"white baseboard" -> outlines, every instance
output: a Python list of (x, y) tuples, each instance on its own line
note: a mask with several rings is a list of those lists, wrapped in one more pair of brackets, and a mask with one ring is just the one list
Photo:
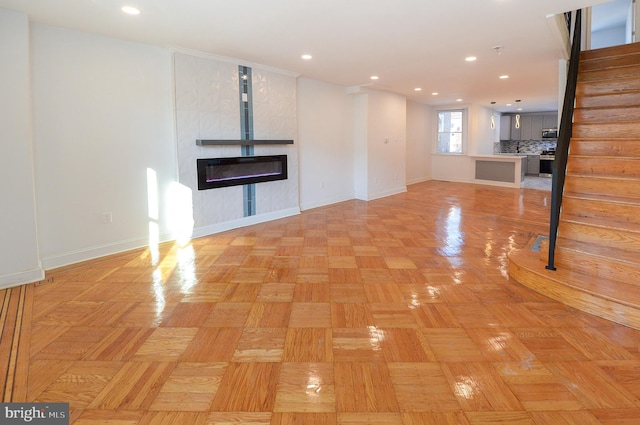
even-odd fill
[(364, 198), (363, 200), (369, 201), (386, 197), (406, 192), (407, 190), (406, 186), (390, 189), (386, 191), (376, 193), (368, 194), (365, 200)]
[(434, 180), (430, 177), (424, 177), (420, 178), (414, 179), (407, 181), (407, 185), (410, 185), (424, 182)]
[[(106, 256), (120, 253), (144, 247), (149, 245), (149, 237), (144, 238), (134, 239), (92, 247), (86, 249), (66, 252), (61, 254), (41, 259), (44, 270), (48, 270), (66, 266)], [(166, 242), (172, 240), (171, 235), (160, 235), (159, 242)]]
[[(91, 247), (86, 249), (66, 252), (53, 256), (41, 259), (43, 270), (49, 270), (94, 259), (149, 246), (149, 238), (139, 238), (114, 243)], [(291, 208), (291, 209), (253, 216), (218, 224), (193, 229), (192, 237), (196, 238), (222, 232), (233, 229), (300, 214), (300, 208)], [(174, 240), (173, 235), (169, 234), (164, 234), (159, 236), (158, 243), (168, 242)], [(41, 280), (42, 277), (34, 280)]]
[(355, 198), (352, 196), (346, 196), (344, 197), (325, 199), (320, 201), (302, 204), (301, 205), (301, 210), (304, 211), (311, 209), (318, 208), (338, 203), (348, 201)]
[(230, 230), (252, 225), (288, 217), (300, 214), (300, 208), (290, 208), (290, 209), (252, 216), (217, 224), (194, 228), (193, 234), (192, 238), (202, 237)]
[(4, 289), (21, 285), (39, 281), (44, 279), (44, 269), (40, 267), (22, 272), (13, 274), (0, 276), (0, 289)]
[[(45, 258), (41, 260), (43, 270), (48, 270), (107, 256), (149, 246), (149, 238), (138, 238), (99, 246), (91, 247), (86, 249), (68, 252)], [(192, 238), (205, 236), (237, 228), (274, 220), (300, 214), (300, 208), (291, 208), (291, 209), (253, 216), (218, 224), (193, 229)], [(169, 234), (164, 234), (159, 236), (158, 242), (162, 243), (174, 240), (173, 236)], [(43, 275), (33, 280), (34, 281), (40, 280), (45, 276)], [(3, 282), (2, 277), (0, 277), (0, 286)]]

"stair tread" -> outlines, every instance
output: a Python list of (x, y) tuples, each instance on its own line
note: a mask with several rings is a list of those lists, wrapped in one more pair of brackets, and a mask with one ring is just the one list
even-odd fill
[(566, 175), (569, 176), (580, 177), (584, 177), (591, 178), (595, 180), (616, 180), (628, 182), (636, 181), (640, 181), (639, 177), (622, 176), (612, 175), (598, 175), (586, 173), (573, 172), (567, 171)]
[[(628, 78), (637, 78), (640, 74), (640, 66), (636, 65), (637, 66), (628, 66), (617, 68), (609, 68), (586, 70), (581, 70), (578, 76), (578, 84), (582, 84), (590, 82), (600, 82), (616, 80), (620, 80)], [(612, 72), (612, 70), (617, 72)]]
[(632, 301), (640, 299), (640, 286), (633, 283), (629, 283), (612, 280), (593, 277), (567, 268), (557, 268), (554, 272), (545, 268), (546, 263), (540, 260), (536, 253), (525, 250), (513, 251), (509, 256), (510, 260), (532, 272), (541, 275), (567, 287), (572, 288), (599, 298), (605, 299), (619, 304), (636, 308), (640, 308), (640, 303)]
[(595, 71), (600, 71), (613, 69), (637, 67), (640, 62), (640, 52), (630, 52), (628, 53), (596, 58), (581, 58), (579, 62), (579, 73), (583, 74)]
[[(636, 113), (639, 108), (640, 110), (640, 105), (618, 105), (604, 106), (598, 105), (596, 106), (582, 106), (574, 108), (574, 113), (578, 113), (582, 112), (591, 113), (596, 112), (607, 113), (611, 111), (634, 111), (634, 109)], [(617, 92), (615, 93), (606, 93), (594, 95), (595, 94), (590, 94), (586, 96), (582, 94), (582, 97), (609, 96), (616, 94), (621, 94), (625, 92)], [(638, 119), (632, 116), (633, 119), (628, 120), (630, 121), (637, 121)], [(616, 123), (619, 118), (625, 118), (623, 117), (616, 116)]]
[(594, 194), (576, 193), (568, 192), (563, 194), (564, 199), (570, 198), (615, 204), (634, 206), (640, 207), (640, 199), (629, 198), (606, 195)]
[(600, 48), (596, 49), (586, 50), (580, 52), (580, 61), (590, 61), (619, 56), (631, 55), (640, 53), (640, 42), (634, 42), (625, 44)]
[[(640, 89), (623, 89), (615, 91), (598, 93), (581, 94), (580, 92), (578, 95), (584, 97), (600, 97), (613, 95), (628, 94), (635, 94), (640, 92)], [(637, 80), (637, 78), (623, 77), (615, 81), (619, 83), (625, 80)], [(593, 81), (586, 81), (579, 84), (586, 84), (593, 83)]]
[[(622, 124), (627, 125), (633, 123), (640, 124), (640, 118), (635, 120), (625, 121), (621, 121), (595, 122), (574, 122), (573, 127), (580, 125), (591, 126), (598, 126), (609, 125)], [(593, 108), (610, 109), (614, 108), (614, 106), (599, 106)], [(580, 108), (583, 109), (589, 109), (588, 108)]]
[[(639, 137), (638, 128), (640, 125), (640, 118), (637, 111), (630, 110), (626, 112), (628, 116), (618, 117), (626, 114), (622, 108), (618, 110), (613, 108), (626, 106), (633, 107), (640, 105), (640, 90), (634, 98), (628, 97), (623, 101), (621, 93), (615, 104), (605, 104), (594, 100), (599, 100), (595, 96), (587, 97), (577, 100), (577, 112), (574, 117), (578, 120), (573, 122), (574, 129), (593, 131), (600, 131), (600, 133), (594, 134), (582, 134), (574, 132), (576, 137), (617, 137), (630, 139)], [(603, 115), (611, 115), (609, 120), (580, 120), (581, 115), (587, 115), (593, 111), (599, 112)], [(602, 132), (603, 128), (608, 131)]]
[(597, 161), (602, 160), (623, 160), (640, 161), (640, 157), (636, 156), (616, 155), (595, 155), (573, 154), (570, 158), (583, 159), (592, 159)]
[(563, 213), (560, 222), (570, 223), (590, 226), (614, 231), (622, 231), (640, 235), (640, 226), (635, 225), (632, 223), (623, 222), (618, 220), (601, 217), (584, 217)]
[[(631, 70), (636, 71), (636, 68), (640, 68), (640, 63), (612, 66), (608, 66), (586, 69), (583, 65), (579, 70), (578, 83), (589, 81), (599, 81), (605, 79), (604, 74), (602, 77), (598, 76), (598, 78), (592, 79), (595, 74), (602, 73), (610, 76), (607, 78), (611, 78), (609, 73), (606, 71), (610, 71), (613, 69)], [(627, 78), (631, 76), (628, 74), (621, 73), (618, 78)], [(588, 62), (582, 61), (584, 66)], [(598, 60), (601, 62), (603, 60)], [(616, 78), (615, 76), (612, 78)]]
[[(602, 79), (604, 80), (588, 80), (578, 81), (578, 88), (582, 85), (597, 85), (605, 83), (609, 83), (611, 82), (606, 80)], [(617, 78), (615, 78), (615, 82), (618, 83), (624, 84), (625, 80), (630, 82), (638, 80), (635, 76), (624, 75)]]
[(593, 138), (589, 137), (572, 137), (571, 140), (581, 141), (588, 142), (627, 142), (625, 141), (635, 142), (640, 141), (636, 138), (632, 137), (597, 137)]
[(623, 249), (617, 248), (605, 247), (593, 244), (573, 240), (559, 237), (556, 242), (556, 250), (566, 250), (592, 257), (596, 257), (606, 261), (624, 263), (632, 265), (637, 265), (640, 272), (640, 259), (637, 254)]
[(625, 69), (638, 67), (638, 63), (640, 63), (640, 54), (635, 54), (631, 55), (625, 55), (630, 56), (637, 57), (638, 61), (636, 63), (622, 64), (610, 64), (605, 62), (607, 62), (617, 58), (615, 57), (611, 57), (594, 60), (580, 61), (585, 65), (593, 65), (598, 62), (602, 62), (602, 66), (592, 68), (588, 69), (580, 69), (580, 73), (586, 74), (588, 73), (614, 69)]

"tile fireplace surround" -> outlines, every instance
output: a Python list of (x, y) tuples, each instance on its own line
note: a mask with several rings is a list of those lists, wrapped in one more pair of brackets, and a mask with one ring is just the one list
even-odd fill
[[(200, 56), (177, 52), (174, 55), (177, 124), (179, 183), (191, 191), (194, 222), (194, 234), (200, 236), (244, 225), (299, 213), (298, 184), (298, 165), (297, 146), (292, 143), (297, 133), (296, 110), (296, 76), (269, 70), (252, 69), (250, 74), (253, 87), (249, 95), (239, 93), (242, 87), (239, 65), (216, 57)], [(246, 203), (247, 195), (241, 186), (224, 187), (213, 190), (198, 190), (197, 159), (238, 157), (247, 155), (260, 156), (287, 155), (287, 179), (256, 184), (252, 197), (255, 216), (246, 217)], [(251, 153), (241, 146), (248, 145), (247, 137), (241, 137), (246, 129), (243, 114), (251, 101), (250, 128), (255, 143), (251, 144)], [(264, 141), (285, 140), (286, 144), (269, 144)]]

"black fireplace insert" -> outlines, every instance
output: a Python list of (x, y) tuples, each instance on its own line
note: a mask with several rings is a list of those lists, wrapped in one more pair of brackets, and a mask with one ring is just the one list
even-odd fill
[(197, 159), (198, 189), (203, 190), (224, 187), (288, 179), (287, 178), (287, 155), (274, 155), (270, 156), (248, 156), (219, 158)]

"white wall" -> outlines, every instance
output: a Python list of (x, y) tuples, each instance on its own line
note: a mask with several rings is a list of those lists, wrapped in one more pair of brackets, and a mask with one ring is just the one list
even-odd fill
[[(164, 49), (48, 26), (32, 25), (32, 68), (35, 163), (38, 229), (42, 261), (46, 269), (146, 245), (149, 237), (150, 221), (157, 225), (162, 239), (170, 235), (167, 208), (172, 202), (167, 196), (176, 180), (176, 166), (172, 101), (171, 54)], [(157, 179), (160, 209), (158, 219), (150, 219), (148, 206), (147, 169), (153, 170)], [(113, 222), (108, 224), (103, 223), (103, 213), (111, 213)]]
[(407, 184), (413, 184), (431, 179), (432, 173), (432, 141), (435, 137), (436, 128), (434, 124), (434, 111), (433, 107), (411, 101), (407, 101), (406, 108), (407, 120), (406, 124), (407, 140), (406, 146), (407, 154)]
[(297, 87), (299, 156), (300, 170), (300, 207), (304, 210), (347, 200), (354, 198), (354, 171), (353, 112), (352, 97), (346, 94), (344, 87), (305, 78), (299, 78)]
[[(357, 138), (355, 142), (356, 148), (356, 195), (357, 199), (370, 200), (406, 191), (406, 97), (382, 91), (367, 90), (363, 93), (357, 93), (354, 97), (354, 116)], [(357, 171), (364, 166), (361, 162), (362, 157), (366, 157), (366, 174)], [(366, 132), (361, 131), (366, 125)], [(361, 122), (365, 118), (365, 123)]]
[(368, 94), (358, 93), (353, 93), (352, 105), (353, 127), (353, 136), (354, 158), (353, 169), (354, 167), (354, 194), (355, 198), (364, 200), (368, 199), (369, 181), (369, 172), (368, 163), (369, 159), (368, 144)]
[(25, 282), (37, 281), (44, 276), (40, 265), (37, 238), (32, 151), (29, 52), (29, 29), (27, 16), (21, 13), (0, 9), (0, 55), (2, 62), (0, 69), (0, 170), (0, 233), (1, 237), (0, 256), (0, 288), (6, 287)]
[(492, 155), (494, 152), (494, 143), (499, 142), (500, 124), (500, 120), (497, 116), (495, 129), (491, 129), (491, 116), (493, 112), (490, 108), (478, 105), (471, 105), (469, 108), (470, 113), (469, 122), (469, 144), (468, 155)]
[(624, 44), (627, 42), (627, 25), (626, 23), (620, 26), (592, 32), (591, 35), (591, 49), (595, 49), (607, 47)]

